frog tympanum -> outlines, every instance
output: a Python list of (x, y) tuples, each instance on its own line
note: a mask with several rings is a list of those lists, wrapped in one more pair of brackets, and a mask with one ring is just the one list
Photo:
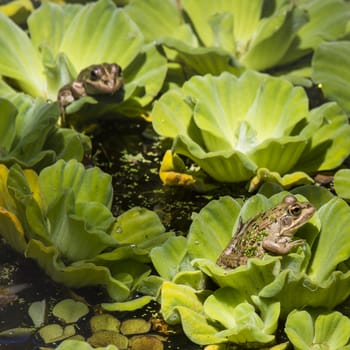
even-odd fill
[(76, 80), (64, 86), (59, 90), (57, 99), (61, 113), (62, 121), (62, 125), (66, 125), (65, 111), (65, 107), (75, 101), (85, 96), (101, 96), (105, 95), (112, 98), (123, 89), (124, 83), (122, 76), (122, 70), (120, 66), (114, 63), (111, 64), (107, 63), (98, 64), (92, 65), (82, 70), (79, 74)]
[(289, 195), (284, 198), (282, 202), (270, 209), (250, 219), (244, 224), (241, 222), (235, 234), (227, 246), (216, 261), (218, 265), (225, 268), (234, 268), (243, 265), (247, 262), (248, 258), (255, 257), (262, 258), (266, 252), (276, 255), (287, 255), (294, 247), (302, 245), (305, 241), (301, 239), (296, 240), (292, 240), (297, 229), (304, 225), (311, 218), (315, 211), (315, 207), (310, 202), (299, 202), (296, 197)]

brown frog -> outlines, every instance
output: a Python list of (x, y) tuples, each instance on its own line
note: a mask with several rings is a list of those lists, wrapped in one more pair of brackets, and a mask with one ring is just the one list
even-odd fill
[(284, 198), (282, 202), (270, 209), (250, 219), (244, 224), (241, 222), (233, 238), (217, 260), (217, 265), (227, 268), (234, 268), (246, 263), (248, 258), (255, 257), (261, 258), (266, 253), (271, 253), (275, 255), (287, 255), (294, 247), (302, 245), (305, 241), (301, 239), (296, 240), (292, 240), (297, 229), (304, 225), (311, 218), (315, 211), (315, 207), (310, 202), (299, 202), (296, 197), (289, 195)]
[(110, 64), (105, 62), (101, 64), (94, 64), (82, 70), (79, 74), (76, 80), (64, 86), (59, 90), (57, 99), (61, 113), (62, 125), (65, 126), (66, 124), (65, 107), (75, 101), (85, 96), (101, 96), (106, 95), (111, 97), (123, 89), (124, 83), (122, 76), (122, 70), (120, 66), (114, 63)]

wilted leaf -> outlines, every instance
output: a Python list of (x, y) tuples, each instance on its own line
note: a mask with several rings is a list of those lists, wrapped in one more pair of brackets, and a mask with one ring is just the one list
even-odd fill
[(39, 327), (44, 324), (47, 310), (46, 300), (44, 299), (41, 301), (33, 302), (30, 306), (28, 310), (28, 313), (32, 320), (35, 326), (35, 327)]

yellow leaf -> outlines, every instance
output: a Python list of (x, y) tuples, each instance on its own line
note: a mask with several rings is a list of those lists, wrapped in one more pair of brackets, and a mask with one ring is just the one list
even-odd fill
[(164, 185), (171, 186), (188, 186), (193, 185), (196, 181), (194, 177), (186, 172), (186, 167), (181, 158), (174, 154), (169, 150), (167, 150), (163, 158), (160, 169), (159, 175)]
[(25, 239), (24, 232), (23, 228), (19, 220), (15, 214), (9, 211), (2, 207), (0, 207), (0, 235), (4, 237), (8, 244), (15, 250), (21, 253), (23, 253), (25, 249), (27, 244)]

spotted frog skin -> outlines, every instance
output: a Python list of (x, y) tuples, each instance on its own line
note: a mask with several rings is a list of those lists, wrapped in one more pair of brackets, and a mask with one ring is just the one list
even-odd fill
[(94, 64), (82, 70), (79, 74), (76, 80), (64, 86), (59, 90), (57, 98), (62, 118), (62, 125), (65, 126), (66, 124), (65, 107), (75, 101), (85, 96), (101, 96), (106, 95), (112, 97), (123, 88), (124, 84), (122, 76), (122, 70), (120, 66), (114, 63), (110, 64), (106, 62), (101, 64)]
[(228, 245), (218, 258), (217, 263), (220, 266), (226, 268), (235, 268), (246, 263), (248, 258), (255, 257), (262, 258), (266, 252), (275, 255), (285, 255), (289, 253), (291, 249), (297, 246), (303, 245), (305, 241), (301, 239), (296, 240), (292, 240), (297, 229), (304, 225), (311, 218), (315, 211), (315, 207), (310, 202), (299, 202), (296, 197), (288, 194), (281, 203), (263, 213), (257, 215), (249, 220), (244, 224), (240, 223), (240, 225), (232, 239)]

